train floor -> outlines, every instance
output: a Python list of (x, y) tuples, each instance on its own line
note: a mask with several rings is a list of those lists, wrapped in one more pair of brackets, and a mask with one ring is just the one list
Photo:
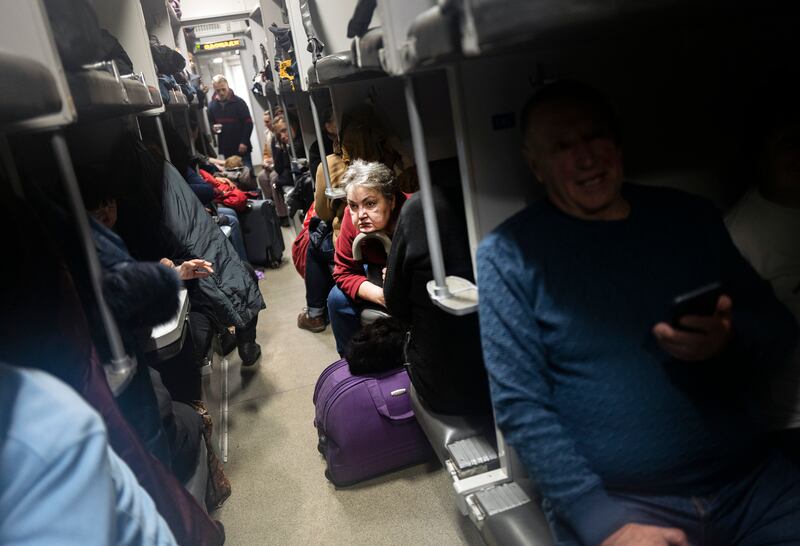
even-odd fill
[(460, 515), (454, 503), (451, 481), (445, 471), (436, 463), (423, 464), (343, 489), (337, 489), (324, 478), (325, 463), (317, 450), (316, 431), (312, 424), (314, 413), (312, 395), (317, 377), (326, 366), (337, 359), (333, 337), (330, 330), (317, 334), (298, 329), (295, 321), (304, 304), (304, 285), (291, 263), (290, 247), (294, 236), (291, 228), (283, 228), (286, 247), (283, 265), (278, 269), (267, 269), (260, 286), (268, 307), (259, 317), (258, 340), (264, 352), (258, 369), (241, 371), (236, 351), (230, 354), (229, 390), (230, 394), (228, 459), (226, 471), (232, 483), (233, 493), (224, 506), (212, 516), (224, 522), (228, 545), (375, 545), (426, 544), (435, 545), (482, 544), (479, 534), (468, 519)]

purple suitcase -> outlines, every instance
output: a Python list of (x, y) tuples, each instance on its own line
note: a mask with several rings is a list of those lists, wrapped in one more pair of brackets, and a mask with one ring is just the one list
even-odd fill
[(347, 486), (384, 473), (431, 459), (433, 452), (413, 413), (409, 393), (409, 377), (404, 369), (378, 374), (355, 376), (351, 374), (346, 360), (340, 360), (326, 368), (317, 381), (313, 399), (316, 410), (314, 424), (318, 431), (319, 441), (318, 449), (325, 457), (327, 464), (326, 477), (337, 486)]

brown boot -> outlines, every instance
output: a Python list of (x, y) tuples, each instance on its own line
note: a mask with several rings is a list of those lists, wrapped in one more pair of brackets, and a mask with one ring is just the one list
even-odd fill
[(324, 331), (327, 325), (324, 314), (317, 317), (310, 317), (305, 309), (303, 312), (298, 315), (297, 322), (298, 328), (307, 330), (316, 333)]

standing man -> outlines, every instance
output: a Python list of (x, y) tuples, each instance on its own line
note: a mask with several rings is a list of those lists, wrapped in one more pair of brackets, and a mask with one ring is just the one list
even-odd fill
[[(477, 257), (482, 344), (498, 425), (511, 445), (515, 447), (544, 496), (544, 508), (558, 545), (651, 546), (800, 544), (800, 470), (768, 446), (762, 428), (754, 424), (748, 401), (754, 379), (774, 372), (798, 338), (794, 319), (733, 245), (718, 211), (706, 200), (678, 191), (623, 183), (623, 163), (617, 122), (612, 108), (596, 90), (576, 82), (560, 82), (542, 88), (528, 102), (521, 117), (527, 163), (548, 196), (505, 222), (482, 241)], [(667, 322), (672, 298), (716, 281), (724, 288), (712, 316), (685, 315), (677, 324)]]
[(253, 128), (253, 121), (246, 103), (240, 98), (234, 94), (226, 79), (223, 75), (215, 75), (212, 80), (212, 85), (215, 93), (208, 107), (209, 121), (214, 131), (218, 133), (219, 151), (225, 158), (235, 155), (241, 156), (244, 163), (253, 172), (252, 162), (250, 156), (251, 147), (250, 138)]

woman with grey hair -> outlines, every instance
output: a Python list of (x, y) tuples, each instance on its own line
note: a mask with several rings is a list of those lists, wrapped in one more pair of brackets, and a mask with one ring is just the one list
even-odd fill
[(336, 283), (328, 297), (328, 310), (338, 352), (342, 355), (350, 340), (360, 327), (360, 310), (366, 305), (385, 306), (382, 277), (368, 279), (366, 271), (368, 265), (384, 268), (388, 257), (380, 240), (366, 239), (361, 248), (362, 260), (354, 259), (352, 245), (358, 234), (382, 233), (391, 238), (401, 209), (407, 197), (399, 190), (395, 173), (382, 163), (354, 160), (345, 173), (342, 182), (346, 192), (347, 208), (342, 220), (341, 230), (335, 245), (335, 263), (333, 276)]

